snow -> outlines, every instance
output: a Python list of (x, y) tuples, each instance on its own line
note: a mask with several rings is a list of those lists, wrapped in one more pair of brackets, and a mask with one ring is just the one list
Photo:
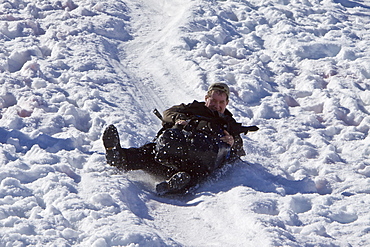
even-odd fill
[[(57, 0), (7, 0), (0, 3), (0, 246), (311, 246), (369, 246), (370, 212), (370, 114), (370, 5), (368, 1), (330, 0), (155, 0)], [(122, 172), (106, 164), (101, 136), (106, 126), (115, 123), (120, 133), (122, 147), (139, 146), (151, 141), (160, 127), (160, 122), (151, 111), (156, 108), (162, 111), (175, 104), (203, 100), (207, 87), (214, 82), (225, 82), (231, 86), (231, 101), (228, 108), (242, 125), (257, 125), (261, 130), (242, 137), (247, 154), (242, 161), (209, 179), (192, 194), (182, 197), (158, 197), (153, 192), (156, 179), (140, 171)]]

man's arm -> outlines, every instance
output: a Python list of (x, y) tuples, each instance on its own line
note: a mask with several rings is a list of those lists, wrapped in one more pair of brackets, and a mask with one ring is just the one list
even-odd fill
[(232, 147), (233, 147), (234, 143), (234, 137), (229, 133), (225, 130), (224, 129), (224, 133), (225, 135), (220, 138), (220, 140), (226, 143)]
[(185, 120), (188, 118), (185, 113), (180, 112), (185, 109), (185, 104), (180, 104), (182, 105), (177, 105), (172, 107), (168, 109), (163, 112), (163, 122), (166, 123), (170, 123), (173, 125), (179, 120)]

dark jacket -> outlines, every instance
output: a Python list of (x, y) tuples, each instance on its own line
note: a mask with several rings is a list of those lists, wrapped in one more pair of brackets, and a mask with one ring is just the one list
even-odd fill
[(189, 104), (183, 104), (174, 106), (164, 111), (163, 116), (163, 125), (165, 128), (169, 128), (173, 126), (177, 120), (187, 120), (197, 116), (208, 118), (215, 122), (220, 123), (223, 129), (229, 132), (234, 138), (234, 144), (231, 150), (231, 158), (234, 159), (237, 157), (244, 156), (245, 152), (243, 148), (243, 142), (241, 136), (236, 131), (241, 124), (236, 122), (231, 112), (226, 109), (224, 114), (218, 113), (220, 112), (210, 110), (206, 105), (205, 107), (205, 102), (194, 101)]

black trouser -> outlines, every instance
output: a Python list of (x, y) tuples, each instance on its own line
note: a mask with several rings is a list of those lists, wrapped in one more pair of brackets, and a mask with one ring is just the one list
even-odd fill
[(203, 171), (202, 169), (193, 169), (198, 166), (195, 164), (184, 164), (180, 167), (174, 167), (163, 165), (155, 160), (155, 149), (156, 143), (149, 143), (137, 148), (120, 149), (121, 156), (125, 158), (126, 161), (124, 166), (126, 170), (142, 170), (154, 175), (164, 177), (167, 179), (176, 173), (182, 171), (189, 173), (191, 177), (191, 181), (188, 186), (193, 186), (205, 178), (208, 173)]
[(139, 148), (135, 148), (121, 149), (120, 152), (121, 156), (125, 158), (126, 161), (124, 167), (128, 170), (143, 170), (154, 175), (161, 176), (168, 178), (172, 176), (172, 175), (178, 171), (170, 167), (165, 166), (155, 161), (155, 156), (154, 151), (156, 143), (148, 143)]
[(161, 164), (173, 167), (179, 171), (184, 171), (188, 173), (193, 177), (197, 178), (201, 178), (221, 167), (225, 162), (230, 151), (230, 146), (220, 140), (219, 136), (212, 133), (205, 133), (198, 131), (189, 131), (177, 128), (166, 129), (156, 140), (155, 153), (155, 160), (161, 163)]

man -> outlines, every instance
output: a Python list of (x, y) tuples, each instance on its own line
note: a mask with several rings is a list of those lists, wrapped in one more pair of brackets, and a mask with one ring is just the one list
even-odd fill
[(129, 170), (136, 170), (141, 169), (150, 173), (163, 176), (169, 179), (157, 185), (156, 189), (159, 194), (174, 193), (181, 192), (196, 184), (212, 172), (219, 168), (227, 162), (235, 160), (241, 156), (245, 155), (242, 140), (239, 133), (235, 131), (241, 124), (236, 122), (232, 115), (226, 108), (229, 102), (230, 89), (225, 83), (214, 83), (209, 88), (205, 98), (205, 102), (201, 102), (195, 101), (189, 104), (183, 104), (172, 107), (164, 112), (163, 117), (163, 128), (158, 134), (155, 142), (146, 144), (142, 147), (125, 149), (121, 148), (118, 133), (115, 127), (111, 125), (106, 129), (103, 135), (103, 141), (106, 151), (106, 155), (107, 163), (120, 169)]

